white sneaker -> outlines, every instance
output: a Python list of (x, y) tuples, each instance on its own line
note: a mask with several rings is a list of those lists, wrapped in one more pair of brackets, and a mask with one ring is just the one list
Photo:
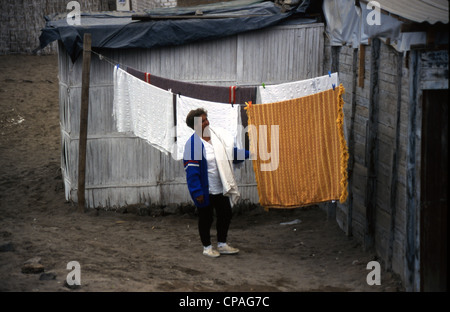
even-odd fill
[(239, 249), (229, 246), (231, 245), (225, 244), (218, 247), (218, 252), (221, 254), (226, 254), (230, 255), (233, 254), (237, 254), (239, 251)]
[(220, 256), (220, 253), (212, 248), (212, 246), (208, 246), (210, 247), (204, 247), (203, 254), (204, 255), (210, 257), (215, 258)]

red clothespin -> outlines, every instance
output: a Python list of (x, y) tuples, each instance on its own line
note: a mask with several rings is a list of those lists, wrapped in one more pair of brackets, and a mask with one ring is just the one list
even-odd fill
[(236, 100), (236, 86), (230, 86), (229, 89), (229, 101), (232, 105), (233, 108)]

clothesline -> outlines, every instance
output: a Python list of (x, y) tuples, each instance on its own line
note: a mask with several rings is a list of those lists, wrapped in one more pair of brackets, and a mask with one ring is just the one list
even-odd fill
[[(96, 54), (99, 58), (101, 61), (105, 61), (109, 63), (114, 66), (116, 66), (120, 63), (118, 62), (117, 62), (103, 55), (92, 50), (90, 50), (90, 52)], [(125, 67), (127, 67), (126, 65)]]
[[(330, 70), (327, 75), (320, 77), (297, 81), (273, 85), (267, 85), (263, 82), (260, 86), (248, 87), (232, 86), (228, 87), (224, 87), (174, 80), (162, 77), (138, 70), (127, 65), (122, 64), (95, 51), (89, 50), (98, 56), (101, 61), (105, 61), (116, 67), (120, 67), (136, 77), (159, 88), (170, 91), (175, 95), (180, 95), (197, 98), (203, 100), (216, 102), (240, 106), (242, 110), (247, 106), (247, 103), (252, 104), (266, 103), (297, 98), (312, 94), (332, 88), (334, 90), (339, 84), (337, 73), (332, 74)], [(283, 89), (284, 94), (290, 94), (281, 98), (277, 93)]]
[[(263, 82), (260, 86), (248, 87), (233, 86), (227, 87), (223, 87), (173, 80), (148, 73), (140, 71), (130, 66), (123, 64), (94, 51), (90, 51), (97, 55), (101, 61), (105, 61), (114, 66), (120, 67), (142, 80), (163, 89), (168, 90), (177, 95), (184, 95), (210, 101), (220, 102), (225, 104), (238, 105), (242, 107), (246, 107), (246, 102), (257, 103), (264, 103), (273, 102), (280, 100), (279, 95), (275, 94), (274, 90), (281, 88), (289, 89), (291, 94), (288, 99), (297, 98), (329, 89), (335, 89), (339, 84), (337, 73), (328, 72), (328, 74), (320, 77), (303, 80), (272, 85), (267, 85)], [(254, 97), (247, 91), (254, 88), (258, 89), (258, 95)], [(197, 96), (192, 96), (192, 90), (200, 88), (202, 92), (198, 92)], [(227, 99), (224, 98), (224, 88), (226, 92)], [(221, 97), (220, 101), (215, 98)], [(291, 91), (295, 88), (297, 90)]]
[[(96, 54), (99, 58), (99, 60), (104, 61), (105, 61), (113, 66), (122, 68), (126, 69), (130, 69), (133, 68), (133, 67), (123, 64), (105, 56), (92, 50), (90, 50), (90, 52)], [(247, 105), (244, 103), (229, 103), (233, 106), (236, 105), (244, 107)], [(181, 93), (175, 93), (178, 97), (182, 95)], [(150, 82), (146, 80), (146, 79), (144, 80), (148, 82)], [(231, 86), (230, 89), (232, 88)]]
[[(219, 131), (231, 134), (235, 147), (249, 149), (255, 157), (253, 165), (261, 204), (267, 208), (297, 207), (327, 201), (346, 201), (348, 154), (345, 137), (342, 97), (344, 90), (336, 73), (313, 78), (276, 85), (253, 87), (225, 87), (196, 84), (165, 78), (118, 64), (113, 60), (98, 56), (114, 66), (114, 93), (113, 112), (118, 132), (129, 132), (145, 140), (154, 147), (177, 160), (183, 159), (185, 144), (194, 132), (183, 121), (192, 109), (207, 108), (208, 118)], [(247, 102), (246, 111), (241, 107), (243, 102)], [(250, 98), (256, 105), (250, 105)], [(269, 124), (271, 130), (265, 133)], [(233, 107), (231, 103), (240, 106)]]

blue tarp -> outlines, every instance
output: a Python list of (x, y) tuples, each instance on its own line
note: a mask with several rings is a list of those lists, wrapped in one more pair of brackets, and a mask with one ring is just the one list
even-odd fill
[(40, 35), (40, 50), (54, 41), (60, 40), (73, 61), (75, 61), (82, 51), (84, 33), (90, 33), (92, 40), (92, 48), (109, 48), (113, 49), (130, 48), (150, 48), (173, 45), (179, 45), (197, 41), (213, 39), (253, 30), (260, 29), (278, 24), (295, 14), (304, 13), (309, 6), (310, 0), (304, 0), (296, 7), (286, 10), (270, 1), (254, 0), (240, 0), (188, 8), (169, 8), (149, 11), (145, 14), (156, 16), (179, 16), (194, 15), (197, 10), (201, 10), (204, 16), (227, 15), (223, 18), (198, 18), (180, 19), (132, 20), (133, 12), (128, 12), (124, 14), (101, 13), (93, 14), (81, 14), (80, 25), (68, 25), (66, 18), (46, 17), (47, 22)]

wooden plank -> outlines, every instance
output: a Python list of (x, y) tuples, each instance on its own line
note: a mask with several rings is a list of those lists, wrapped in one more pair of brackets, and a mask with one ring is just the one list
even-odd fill
[(395, 144), (393, 152), (392, 161), (392, 172), (390, 186), (390, 198), (389, 203), (391, 214), (390, 230), (389, 235), (387, 255), (386, 268), (387, 270), (391, 271), (393, 262), (395, 234), (396, 214), (397, 182), (398, 176), (398, 167), (400, 152), (399, 154), (400, 144), (400, 123), (401, 109), (402, 85), (403, 67), (402, 69), (403, 61), (403, 56), (400, 52), (397, 56), (397, 106), (396, 119), (394, 127), (396, 132), (395, 137)]
[(353, 174), (355, 159), (355, 126), (356, 104), (356, 76), (358, 53), (355, 48), (353, 51), (352, 87), (351, 108), (350, 125), (348, 143), (349, 158), (348, 163), (348, 190), (349, 194), (347, 218), (347, 223), (346, 236), (352, 236), (353, 226), (353, 183), (354, 181)]
[(364, 87), (364, 81), (365, 63), (365, 46), (361, 44), (359, 47), (359, 55), (358, 74), (358, 86), (362, 88)]
[(79, 151), (78, 174), (78, 212), (84, 212), (85, 204), (85, 186), (86, 164), (87, 131), (88, 123), (89, 96), (90, 74), (91, 52), (91, 34), (85, 32), (83, 42), (83, 53), (82, 76), (82, 92), (80, 112), (80, 128)]
[(418, 163), (417, 145), (417, 132), (420, 127), (419, 122), (419, 105), (418, 101), (421, 96), (419, 88), (419, 51), (412, 50), (410, 54), (410, 75), (409, 79), (410, 85), (409, 89), (408, 122), (408, 134), (407, 132), (408, 144), (407, 152), (406, 193), (407, 198), (406, 207), (406, 235), (405, 239), (406, 243), (405, 252), (405, 287), (407, 291), (420, 291), (417, 280), (419, 274), (418, 269), (418, 241), (417, 216), (418, 198), (420, 194), (417, 176), (417, 171), (421, 169)]
[(260, 17), (269, 17), (269, 14), (258, 14), (236, 15), (221, 15), (217, 14), (205, 15), (197, 14), (199, 15), (159, 15), (137, 14), (132, 14), (132, 20), (146, 21), (159, 20), (175, 20), (198, 19), (220, 19), (237, 18)]
[[(341, 47), (334, 47), (333, 45), (332, 50), (332, 57), (331, 72), (339, 72), (339, 59), (340, 55)], [(334, 219), (335, 221), (336, 217), (336, 213), (337, 203), (333, 201), (334, 202), (331, 202), (327, 203), (326, 208), (327, 206), (327, 215), (329, 220)]]
[(365, 202), (366, 200), (366, 225), (364, 241), (364, 248), (367, 250), (374, 248), (375, 229), (376, 207), (376, 195), (378, 156), (378, 126), (379, 104), (379, 83), (378, 70), (380, 67), (380, 40), (377, 38), (372, 40), (371, 59), (370, 98), (367, 140), (367, 159), (368, 175)]

